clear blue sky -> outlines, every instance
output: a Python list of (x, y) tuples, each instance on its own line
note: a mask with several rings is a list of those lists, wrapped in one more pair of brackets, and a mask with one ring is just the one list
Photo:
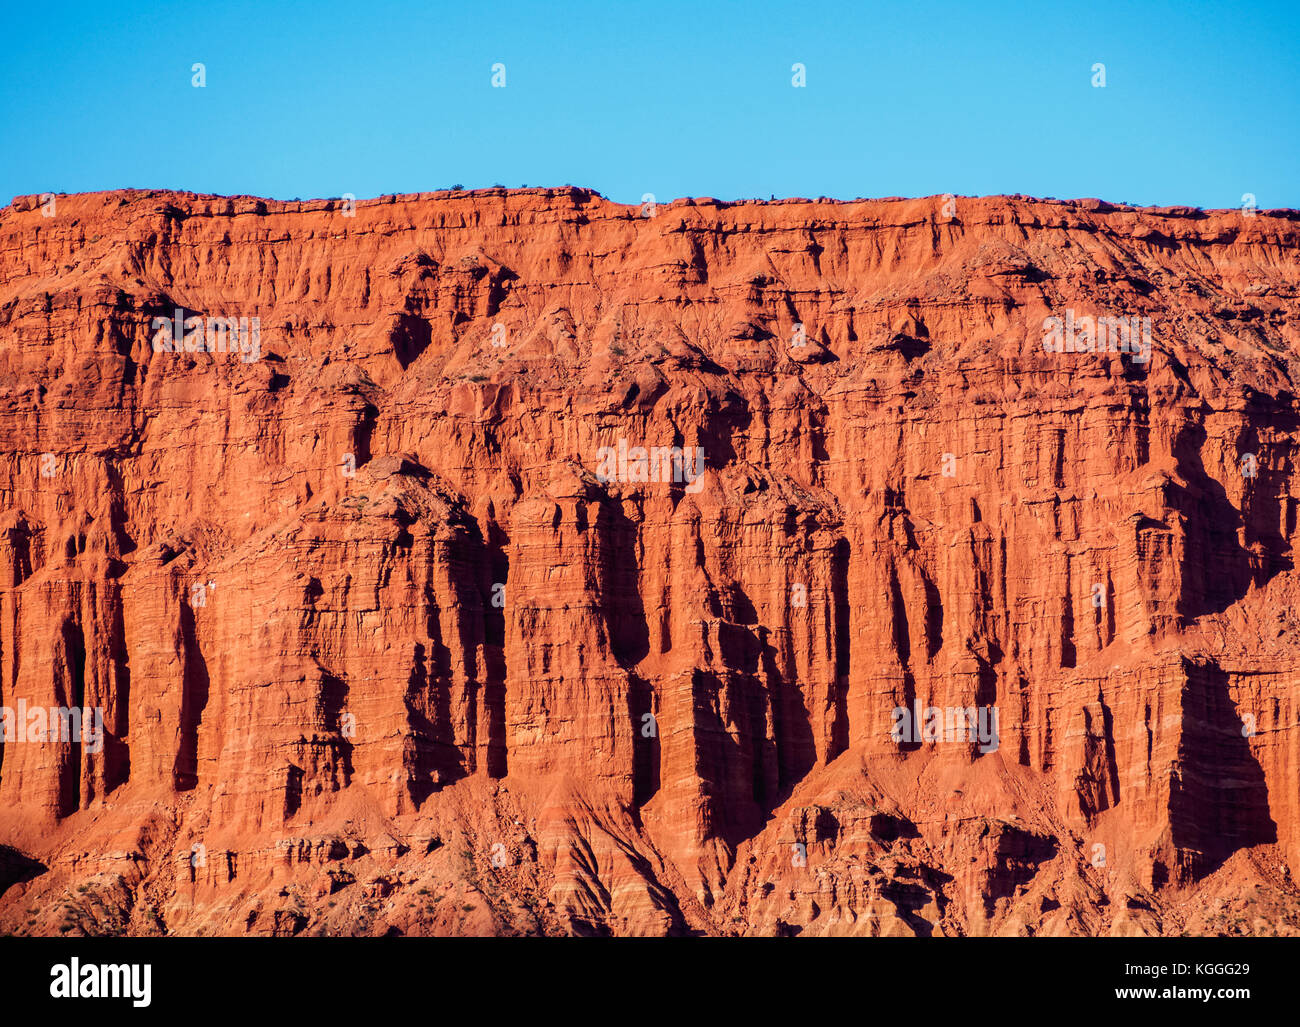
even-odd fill
[[(624, 4), (619, 2), (297, 3), (55, 3), (5, 4), (0, 71), (0, 204), (15, 194), (147, 186), (288, 198), (426, 191), (451, 186), (583, 185), (626, 203), (642, 197), (865, 196), (1010, 193), (1229, 208), (1253, 192), (1260, 207), (1300, 206), (1300, 2), (1174, 2), (1023, 4), (772, 2)], [(791, 87), (793, 63), (806, 65), (806, 88)], [(206, 64), (206, 87), (191, 86), (194, 62)], [(506, 65), (506, 88), (491, 87), (495, 62)], [(1095, 62), (1106, 64), (1106, 88), (1091, 86)]]

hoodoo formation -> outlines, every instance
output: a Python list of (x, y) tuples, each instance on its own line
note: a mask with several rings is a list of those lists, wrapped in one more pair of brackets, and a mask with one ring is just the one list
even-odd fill
[(1292, 564), (1300, 486), (1300, 213), (1143, 208), (1010, 197), (833, 202), (680, 200), (646, 211), (570, 187), (298, 203), (148, 191), (17, 198), (0, 217), (0, 933), (29, 934), (631, 934), (882, 935), (1300, 933), (1300, 577)]

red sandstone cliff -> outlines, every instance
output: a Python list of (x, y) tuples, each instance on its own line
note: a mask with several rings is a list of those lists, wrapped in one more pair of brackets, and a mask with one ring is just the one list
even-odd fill
[[(0, 746), (0, 930), (21, 933), (356, 933), (1078, 934), (1300, 932), (1300, 628), (1294, 620), (1300, 312), (1300, 219), (1294, 214), (1154, 210), (1009, 198), (854, 202), (674, 203), (643, 212), (570, 188), (293, 203), (137, 191), (19, 200), (0, 213), (0, 706), (100, 708), (104, 744), (13, 739)], [(1150, 317), (1152, 354), (1044, 352), (1044, 318)], [(997, 709), (997, 744), (894, 740), (894, 710), (915, 707)], [(258, 319), (254, 352), (158, 352), (153, 318)], [(704, 451), (697, 480), (604, 480), (602, 446)]]

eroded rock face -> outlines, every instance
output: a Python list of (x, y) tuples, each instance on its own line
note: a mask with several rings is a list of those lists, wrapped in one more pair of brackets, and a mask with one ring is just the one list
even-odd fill
[[(0, 706), (16, 711), (0, 763), (0, 921), (6, 932), (820, 934), (1300, 932), (1300, 630), (1295, 624), (1300, 216), (990, 198), (839, 203), (678, 201), (646, 212), (568, 188), (294, 203), (138, 191), (19, 200), (0, 214)], [(103, 735), (32, 736), (18, 705), (102, 715)], [(1068, 351), (1099, 318), (1135, 319), (1131, 345)], [(170, 351), (176, 320), (201, 327), (218, 351)], [(997, 716), (991, 738), (952, 720), (954, 710)], [(1066, 346), (1043, 341), (1052, 317), (1065, 324)]]

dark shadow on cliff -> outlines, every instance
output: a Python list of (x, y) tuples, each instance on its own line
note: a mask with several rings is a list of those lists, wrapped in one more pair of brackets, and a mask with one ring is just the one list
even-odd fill
[[(760, 649), (763, 677), (767, 682), (772, 709), (776, 754), (776, 767), (771, 769), (755, 765), (755, 796), (766, 814), (778, 806), (793, 793), (794, 788), (812, 769), (816, 761), (815, 743), (803, 691), (793, 674), (783, 674), (777, 665), (777, 652), (768, 640), (767, 634), (765, 630), (760, 637)], [(756, 728), (761, 729), (765, 724), (760, 707), (750, 716)]]
[[(725, 679), (712, 671), (697, 668), (692, 675), (693, 730), (697, 745), (696, 770), (707, 809), (706, 822), (712, 825), (706, 836), (722, 840), (734, 850), (743, 841), (758, 833), (767, 819), (766, 796), (758, 796), (765, 788), (760, 782), (764, 762), (763, 739), (766, 720), (756, 717), (763, 697), (761, 686), (752, 675), (725, 673)], [(731, 701), (722, 703), (724, 691)], [(723, 719), (724, 707), (730, 715)]]
[[(1283, 479), (1278, 475), (1264, 476), (1262, 464), (1258, 468), (1258, 476), (1249, 480), (1250, 517), (1248, 522), (1229, 499), (1223, 485), (1206, 473), (1201, 455), (1207, 436), (1204, 427), (1198, 423), (1184, 426), (1173, 445), (1177, 469), (1187, 486), (1171, 483), (1166, 490), (1166, 502), (1185, 517), (1185, 548), (1182, 562), (1183, 586), (1178, 608), (1181, 615), (1189, 621), (1206, 614), (1219, 613), (1242, 598), (1253, 584), (1260, 586), (1279, 573), (1293, 568), (1289, 545), (1280, 533), (1280, 489)], [(1243, 547), (1237, 539), (1241, 528), (1248, 543), (1258, 543), (1259, 553)], [(1295, 422), (1288, 413), (1285, 420)]]
[(998, 900), (1013, 898), (1021, 888), (1033, 881), (1042, 866), (1055, 858), (1060, 848), (1058, 839), (1053, 836), (1022, 829), (1014, 825), (997, 822), (984, 822), (980, 834), (980, 840), (990, 839), (992, 863), (981, 873), (983, 903), (985, 916), (991, 918), (996, 914)]
[(1231, 700), (1228, 675), (1214, 663), (1196, 664), (1183, 660), (1187, 679), (1183, 699), (1183, 735), (1179, 746), (1177, 770), (1170, 786), (1169, 813), (1171, 840), (1176, 847), (1192, 854), (1189, 863), (1196, 879), (1210, 875), (1239, 849), (1277, 842), (1277, 827), (1271, 816), (1267, 784), (1263, 770), (1251, 750), (1243, 713)]
[(343, 788), (350, 784), (353, 772), (352, 757), (354, 747), (348, 736), (343, 719), (349, 692), (349, 687), (344, 679), (334, 674), (323, 673), (318, 688), (318, 715), (324, 731), (324, 737), (319, 743), (331, 750), (331, 755), (341, 771)]
[(848, 595), (848, 578), (851, 559), (851, 547), (847, 539), (839, 538), (833, 551), (831, 573), (831, 593), (835, 630), (834, 646), (835, 656), (835, 683), (831, 699), (833, 712), (827, 758), (829, 763), (848, 748), (850, 736), (848, 709), (849, 691), (851, 687), (851, 613)]
[(179, 727), (179, 745), (173, 768), (174, 787), (179, 791), (192, 790), (198, 783), (197, 762), (198, 729), (209, 698), (210, 683), (208, 669), (197, 640), (194, 614), (190, 605), (183, 601), (180, 607), (180, 618), (183, 664), (182, 697)]
[(18, 850), (9, 846), (0, 844), (0, 897), (12, 886), (31, 880), (47, 872), (48, 867), (37, 860), (29, 857)]
[(625, 514), (620, 503), (605, 501), (600, 504), (595, 527), (599, 534), (601, 558), (598, 570), (597, 594), (612, 654), (623, 669), (631, 669), (649, 653), (649, 632), (639, 588), (641, 565), (638, 528)]
[(432, 659), (421, 642), (415, 644), (405, 700), (408, 732), (403, 759), (409, 794), (418, 808), (432, 792), (466, 775), (465, 758), (453, 737), (450, 688), (450, 654), (442, 643), (440, 626), (431, 606), (428, 626), (433, 646)]
[(407, 369), (429, 346), (432, 338), (431, 326), (425, 318), (409, 313), (398, 314), (389, 333), (389, 337), (393, 353), (403, 371)]
[(650, 683), (635, 673), (629, 673), (628, 703), (633, 733), (633, 790), (634, 814), (659, 791), (661, 780), (661, 751), (657, 715), (654, 708), (655, 700)]
[(483, 617), (483, 666), (475, 670), (481, 682), (481, 702), (475, 707), (474, 738), (489, 777), (504, 778), (508, 771), (508, 752), (506, 740), (505, 685), (507, 668), (505, 658), (506, 624), (505, 593), (509, 572), (509, 538), (495, 518), (495, 507), (489, 502), (486, 513), (486, 523), (482, 532), (472, 518), (467, 525), (471, 537), (472, 561), (478, 568), (478, 588)]
[(104, 738), (103, 759), (105, 792), (109, 793), (129, 780), (131, 771), (129, 738), (130, 724), (131, 671), (129, 648), (126, 643), (121, 588), (114, 587), (111, 593), (111, 615), (109, 644), (113, 682), (113, 692), (104, 715)]
[[(732, 440), (733, 435), (745, 433), (752, 421), (752, 415), (744, 398), (729, 389), (719, 402), (710, 394), (707, 407), (699, 412), (699, 444), (704, 450), (704, 462), (707, 469), (716, 471), (734, 462), (737, 456)], [(674, 500), (681, 499), (678, 487), (674, 486)]]
[(634, 667), (650, 653), (649, 629), (639, 588), (642, 562), (638, 526), (627, 517), (620, 503), (605, 501), (600, 504), (594, 528), (598, 533), (601, 554), (596, 591), (611, 654), (628, 675), (627, 704), (632, 729), (634, 805), (638, 808), (653, 797), (660, 785), (660, 740), (656, 712), (657, 700), (650, 682), (634, 672)]
[(56, 665), (56, 702), (61, 707), (77, 711), (75, 726), (70, 720), (65, 726), (60, 717), (52, 717), (48, 727), (52, 737), (59, 743), (58, 754), (59, 777), (57, 815), (64, 818), (81, 808), (83, 767), (83, 738), (94, 729), (93, 710), (89, 721), (83, 721), (81, 713), (85, 708), (86, 662), (87, 656), (83, 632), (79, 625), (69, 620), (62, 625), (59, 659)]
[[(769, 628), (759, 623), (755, 605), (739, 582), (731, 583), (720, 597), (722, 602), (721, 619), (718, 625), (718, 658), (736, 676), (732, 679), (743, 692), (744, 723), (747, 728), (752, 798), (766, 821), (771, 810), (781, 803), (816, 762), (816, 751), (804, 689), (796, 679), (793, 667), (781, 668)], [(773, 723), (773, 738), (767, 738), (768, 709)], [(835, 683), (827, 682), (828, 700), (834, 696)]]

